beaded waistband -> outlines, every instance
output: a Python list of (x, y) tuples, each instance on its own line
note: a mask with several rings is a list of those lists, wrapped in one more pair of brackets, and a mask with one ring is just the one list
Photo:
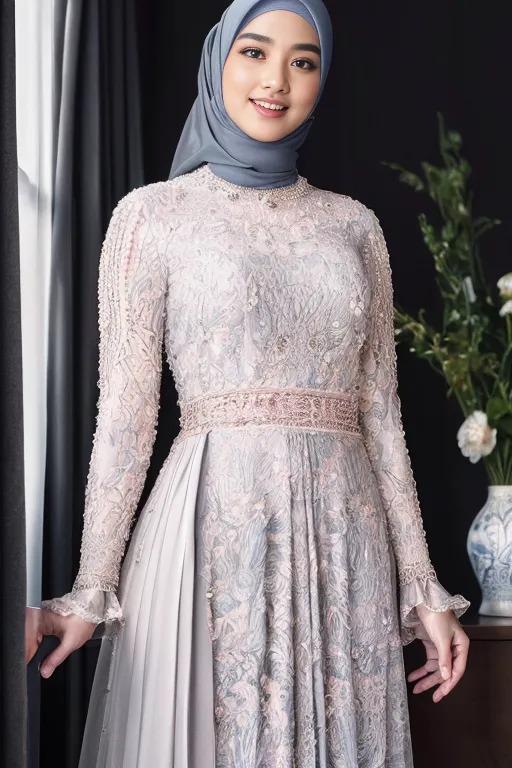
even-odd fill
[(358, 400), (353, 394), (326, 392), (316, 389), (296, 389), (292, 388), (272, 389), (259, 388), (208, 394), (180, 403), (181, 410), (180, 421), (181, 430), (176, 440), (217, 428), (268, 425), (346, 433), (360, 436)]

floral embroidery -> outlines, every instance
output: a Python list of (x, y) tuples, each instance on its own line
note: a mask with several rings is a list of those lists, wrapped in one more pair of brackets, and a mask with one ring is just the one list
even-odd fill
[[(55, 611), (123, 624), (122, 609), (116, 598), (121, 563), (151, 455), (157, 419), (163, 342), (179, 395), (182, 428), (149, 499), (143, 526), (138, 531), (130, 579), (143, 579), (150, 557), (147, 534), (155, 517), (170, 514), (154, 492), (176, 467), (176, 449), (207, 431), (197, 498), (197, 571), (204, 581), (214, 667), (217, 768), (412, 768), (401, 644), (413, 640), (419, 602), (436, 611), (452, 608), (459, 616), (469, 605), (460, 595), (450, 596), (438, 582), (430, 560), (402, 425), (397, 391), (390, 265), (384, 238), (375, 214), (356, 200), (314, 188), (301, 178), (288, 189), (265, 191), (233, 187), (204, 167), (170, 182), (160, 182), (131, 192), (116, 207), (105, 239), (100, 266), (99, 309), (101, 335), (99, 412), (87, 488), (80, 569), (71, 593), (42, 603)], [(400, 581), (400, 606), (396, 606), (395, 561)]]

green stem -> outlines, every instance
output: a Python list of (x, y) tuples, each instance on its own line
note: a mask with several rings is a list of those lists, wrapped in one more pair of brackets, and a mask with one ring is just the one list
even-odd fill
[(487, 458), (484, 458), (484, 463), (489, 482), (490, 485), (500, 485), (499, 479), (496, 471), (492, 461)]
[(504, 471), (502, 459), (500, 449), (498, 445), (495, 450), (496, 450), (496, 461), (500, 480), (499, 485), (503, 484)]
[(466, 405), (463, 399), (458, 391), (454, 389), (453, 391), (456, 397), (463, 414), (466, 419), (470, 414), (470, 410), (466, 408)]
[(512, 446), (509, 438), (499, 442), (493, 452), (489, 456), (484, 458), (485, 466), (491, 485), (512, 485)]
[(512, 445), (509, 439), (504, 443), (504, 461), (505, 465), (504, 476), (504, 484), (508, 485), (512, 484)]
[(489, 399), (490, 395), (490, 393), (486, 383), (484, 375), (478, 375), (478, 380), (484, 392), (485, 398), (487, 400)]
[(477, 409), (481, 410), (481, 403), (480, 399), (477, 395), (474, 387), (473, 382), (471, 375), (469, 375), (468, 378), (468, 387), (472, 395), (474, 408)]
[[(477, 266), (479, 279), (482, 290), (487, 294), (487, 286), (482, 263), (479, 253), (479, 247), (475, 242), (472, 249), (472, 257), (474, 261)], [(472, 232), (471, 236), (474, 242), (474, 232)]]

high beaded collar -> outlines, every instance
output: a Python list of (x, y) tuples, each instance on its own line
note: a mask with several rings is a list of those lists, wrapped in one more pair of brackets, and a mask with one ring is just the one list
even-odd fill
[(195, 175), (198, 181), (205, 183), (210, 189), (219, 190), (225, 193), (229, 199), (235, 201), (241, 199), (254, 199), (262, 202), (270, 207), (277, 207), (280, 203), (300, 198), (310, 194), (313, 188), (308, 182), (306, 178), (299, 175), (295, 183), (283, 187), (264, 189), (237, 185), (227, 181), (218, 176), (206, 164), (186, 175)]

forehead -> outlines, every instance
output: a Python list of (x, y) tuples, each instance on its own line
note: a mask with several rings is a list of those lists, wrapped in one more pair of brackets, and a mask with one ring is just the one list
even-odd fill
[(288, 42), (291, 44), (299, 42), (318, 42), (319, 38), (316, 29), (303, 17), (300, 14), (285, 10), (274, 10), (258, 15), (248, 23), (241, 28), (235, 39), (241, 34), (245, 32), (257, 32), (271, 38), (276, 42)]

